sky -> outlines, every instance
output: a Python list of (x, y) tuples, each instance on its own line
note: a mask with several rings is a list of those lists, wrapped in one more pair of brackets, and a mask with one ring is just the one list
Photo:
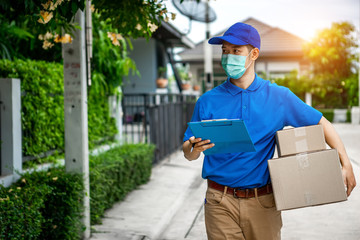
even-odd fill
[[(277, 27), (309, 41), (316, 35), (317, 31), (330, 27), (333, 22), (347, 21), (353, 24), (356, 28), (357, 32), (356, 36), (359, 40), (360, 33), (359, 29), (360, 21), (360, 0), (209, 0), (210, 7), (215, 11), (217, 16), (216, 20), (210, 24), (210, 33), (212, 36), (225, 30), (233, 24), (251, 17), (263, 22), (273, 27)], [(176, 27), (180, 31), (185, 33), (189, 28), (189, 22), (188, 18), (179, 13), (173, 5), (171, 0), (163, 0), (169, 12), (177, 13), (174, 21), (170, 20), (170, 23)], [(200, 22), (192, 21), (191, 30), (187, 36), (195, 43), (202, 42), (205, 38), (205, 24)]]

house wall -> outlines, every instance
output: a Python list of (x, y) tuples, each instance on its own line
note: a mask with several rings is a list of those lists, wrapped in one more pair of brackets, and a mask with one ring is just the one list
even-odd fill
[(294, 70), (296, 70), (300, 73), (300, 62), (298, 61), (285, 61), (281, 60), (277, 61), (273, 61), (269, 60), (271, 61), (260, 61), (256, 62), (255, 69), (256, 72), (259, 73), (261, 72), (266, 73), (266, 77), (273, 78), (282, 77), (288, 73), (289, 73)]
[[(255, 72), (259, 73), (264, 72), (268, 78), (275, 78), (282, 77), (294, 70), (297, 70), (300, 75), (305, 73), (305, 71), (309, 70), (309, 63), (305, 62), (300, 58), (278, 58), (272, 58), (260, 59), (256, 61), (255, 68)], [(199, 83), (204, 79), (203, 75), (204, 69), (204, 64), (199, 62), (194, 63), (190, 63), (189, 71), (193, 74), (193, 81)], [(214, 81), (221, 81), (226, 79), (226, 75), (223, 69), (219, 60), (214, 60), (213, 65)]]
[(158, 67), (157, 52), (157, 45), (156, 40), (152, 39), (147, 40), (145, 39), (137, 39), (131, 41), (133, 45), (133, 50), (131, 50), (129, 56), (135, 61), (137, 69), (140, 73), (140, 76), (135, 75), (133, 76), (130, 75), (128, 78), (124, 78), (123, 91), (125, 93), (155, 93), (156, 91), (157, 65)]
[(141, 75), (139, 76), (135, 75), (124, 78), (123, 91), (125, 93), (153, 93), (157, 92), (156, 80), (158, 77), (158, 66), (166, 66), (169, 61), (166, 53), (166, 49), (163, 43), (153, 39), (145, 40), (147, 39), (137, 39), (131, 41), (133, 45), (133, 50), (131, 50), (129, 55), (135, 62), (137, 69)]

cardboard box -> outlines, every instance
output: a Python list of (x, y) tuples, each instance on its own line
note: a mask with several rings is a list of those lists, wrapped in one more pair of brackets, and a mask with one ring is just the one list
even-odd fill
[(270, 173), (274, 194), (277, 210), (285, 210), (304, 207), (343, 201), (347, 200), (347, 195), (345, 191), (338, 154), (335, 149), (326, 150), (301, 154), (268, 160)]
[(280, 157), (297, 154), (299, 153), (306, 152), (317, 151), (326, 149), (326, 145), (322, 125), (313, 125), (311, 126), (304, 127), (285, 129), (286, 130), (277, 131), (276, 135), (277, 147), (277, 152)]

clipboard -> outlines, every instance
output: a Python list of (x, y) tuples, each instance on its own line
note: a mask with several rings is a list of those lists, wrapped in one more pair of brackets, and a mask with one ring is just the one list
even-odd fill
[(209, 155), (223, 153), (248, 152), (255, 152), (256, 150), (243, 120), (237, 119), (228, 120), (226, 119), (220, 119), (218, 120), (207, 120), (199, 122), (189, 122), (188, 125), (196, 138), (202, 138), (203, 140), (210, 139), (215, 146), (202, 152), (206, 155)]

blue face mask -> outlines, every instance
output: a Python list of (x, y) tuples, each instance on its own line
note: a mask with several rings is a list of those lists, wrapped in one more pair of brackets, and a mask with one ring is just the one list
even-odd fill
[(252, 53), (250, 52), (248, 56), (235, 55), (231, 54), (223, 54), (221, 60), (222, 66), (226, 73), (228, 77), (232, 78), (233, 79), (238, 79), (242, 77), (246, 70), (249, 66), (245, 67), (246, 58)]

